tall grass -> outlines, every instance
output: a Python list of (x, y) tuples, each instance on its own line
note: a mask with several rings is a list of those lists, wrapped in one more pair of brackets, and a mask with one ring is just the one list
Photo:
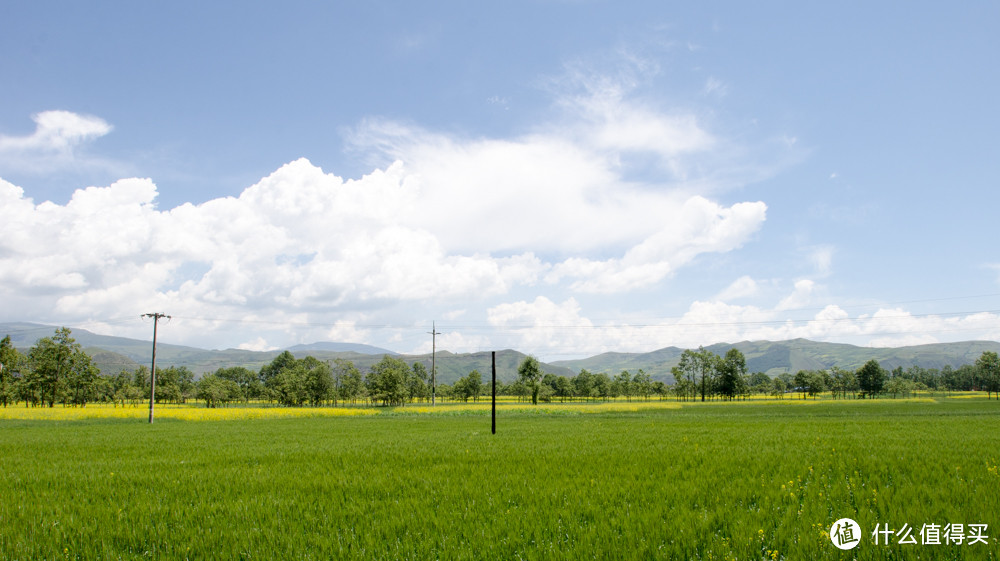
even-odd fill
[[(561, 415), (528, 414), (514, 408), (501, 414), (497, 435), (490, 435), (489, 420), (478, 414), (290, 418), (251, 422), (188, 422), (166, 418), (153, 425), (117, 419), (53, 422), (0, 420), (0, 559), (846, 559), (996, 559), (1000, 514), (1000, 413), (995, 402), (942, 400), (866, 404), (823, 402), (811, 407), (786, 404), (720, 404)], [(872, 545), (869, 538), (857, 549), (842, 554), (829, 541), (830, 524), (842, 517), (852, 517), (869, 533), (875, 524), (987, 523), (991, 534), (989, 546)]]

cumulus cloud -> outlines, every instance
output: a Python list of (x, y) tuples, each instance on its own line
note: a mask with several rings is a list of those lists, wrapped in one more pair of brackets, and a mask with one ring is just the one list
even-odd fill
[[(373, 311), (433, 303), (444, 309), (480, 308), (517, 291), (550, 290), (564, 301), (556, 307), (571, 315), (577, 293), (621, 294), (661, 283), (701, 254), (730, 252), (748, 242), (766, 220), (766, 205), (759, 201), (724, 205), (711, 200), (689, 159), (709, 154), (723, 144), (692, 111), (666, 110), (634, 94), (634, 79), (581, 74), (568, 76), (555, 101), (559, 116), (513, 138), (472, 138), (383, 119), (364, 120), (346, 134), (348, 143), (363, 159), (379, 162), (371, 173), (358, 179), (343, 179), (301, 159), (286, 164), (238, 195), (162, 210), (156, 207), (157, 188), (152, 179), (132, 178), (76, 191), (67, 204), (36, 203), (20, 188), (0, 179), (0, 291), (33, 317), (102, 318), (166, 308), (179, 317), (202, 318), (201, 330), (223, 330), (210, 318), (254, 317), (304, 321), (323, 313), (354, 321)], [(103, 120), (62, 111), (36, 114), (37, 132), (25, 137), (0, 137), (0, 151), (71, 153), (74, 146), (108, 133), (112, 128)], [(637, 154), (655, 161), (654, 171), (636, 174), (629, 160)], [(231, 343), (261, 349), (276, 338), (243, 337)], [(491, 310), (491, 321), (499, 321), (504, 308)]]

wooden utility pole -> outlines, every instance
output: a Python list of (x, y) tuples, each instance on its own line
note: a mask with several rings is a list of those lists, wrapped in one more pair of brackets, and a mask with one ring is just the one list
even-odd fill
[(428, 332), (432, 335), (432, 406), (436, 405), (436, 335), (441, 333), (436, 332), (435, 324), (432, 320), (432, 332)]
[(152, 353), (151, 372), (151, 391), (149, 407), (149, 423), (152, 424), (154, 419), (155, 375), (156, 377), (156, 350), (157, 328), (158, 320), (162, 318), (170, 319), (170, 316), (160, 313), (150, 313), (146, 314), (143, 314), (142, 317), (151, 317), (154, 321), (154, 327)]

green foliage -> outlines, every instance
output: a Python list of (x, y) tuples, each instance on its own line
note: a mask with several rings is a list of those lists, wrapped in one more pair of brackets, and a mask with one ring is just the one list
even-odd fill
[(982, 389), (988, 392), (988, 396), (992, 393), (996, 393), (999, 400), (1000, 398), (1000, 358), (996, 352), (986, 351), (977, 360), (975, 365), (980, 383)]
[(235, 401), (243, 399), (243, 394), (238, 384), (234, 381), (216, 374), (210, 374), (203, 377), (197, 384), (197, 398), (205, 401), (207, 407), (212, 408)]
[(18, 391), (23, 369), (27, 358), (13, 346), (10, 336), (6, 335), (0, 342), (0, 402), (4, 407), (15, 402), (18, 397)]
[(872, 359), (867, 362), (857, 371), (856, 376), (859, 387), (864, 397), (872, 397), (877, 396), (884, 392), (887, 378), (885, 371), (877, 360)]
[(70, 329), (64, 327), (56, 330), (54, 336), (40, 339), (29, 352), (27, 357), (28, 371), (22, 382), (25, 386), (24, 398), (30, 401), (51, 407), (58, 401), (75, 405), (85, 406), (88, 401), (94, 400), (99, 371), (92, 363), (91, 359), (72, 338)]
[(346, 402), (355, 402), (363, 396), (365, 390), (361, 373), (354, 363), (348, 360), (338, 358), (334, 360), (333, 376), (335, 387), (334, 399), (338, 398)]
[[(450, 559), (576, 560), (581, 559), (819, 559), (991, 559), (997, 543), (959, 546), (873, 545), (869, 535), (875, 524), (988, 523), (994, 529), (1000, 425), (995, 402), (962, 400), (914, 403), (885, 401), (874, 403), (707, 404), (676, 410), (579, 416), (505, 414), (494, 437), (482, 416), (411, 416), (232, 422), (161, 421), (153, 428), (136, 422), (6, 422), (0, 440), (0, 559)], [(839, 517), (853, 517), (867, 534), (857, 551), (843, 553), (830, 544), (829, 528)]]
[(526, 356), (518, 367), (518, 381), (524, 385), (529, 391), (532, 398), (532, 403), (537, 405), (541, 389), (542, 372), (538, 360), (532, 356)]
[(717, 373), (717, 390), (719, 394), (726, 398), (731, 400), (739, 395), (743, 395), (748, 387), (746, 379), (747, 371), (745, 356), (737, 349), (733, 348), (728, 350), (725, 356), (716, 363)]
[(375, 364), (366, 378), (365, 383), (370, 397), (373, 402), (380, 403), (384, 406), (399, 406), (403, 405), (408, 394), (407, 379), (410, 369), (403, 360), (385, 354), (382, 360)]

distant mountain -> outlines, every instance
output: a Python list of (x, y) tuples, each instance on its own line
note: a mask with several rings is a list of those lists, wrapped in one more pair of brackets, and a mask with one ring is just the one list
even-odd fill
[[(269, 363), (282, 351), (208, 350), (191, 347), (157, 343), (157, 367), (186, 366), (198, 376), (224, 367), (241, 366), (256, 370)], [(132, 370), (140, 365), (150, 365), (152, 342), (95, 334), (83, 329), (71, 328), (74, 339), (93, 357), (100, 356), (101, 360), (94, 359), (104, 374), (118, 373), (123, 367)], [(423, 363), (430, 372), (432, 361), (431, 355), (402, 355), (370, 345), (323, 342), (310, 345), (298, 345), (287, 349), (299, 358), (310, 355), (322, 361), (340, 358), (352, 361), (363, 373), (387, 354), (401, 359), (411, 366), (415, 362)], [(491, 357), (489, 352), (455, 354), (441, 350), (436, 354), (437, 383), (452, 383), (476, 368), (486, 380), (490, 377)], [(28, 323), (0, 323), (0, 338), (9, 333), (16, 348), (27, 350), (39, 339), (53, 334), (57, 327)], [(497, 351), (498, 378), (506, 383), (516, 379), (517, 367), (526, 355), (512, 350)], [(543, 371), (568, 376), (576, 374), (568, 368), (542, 363)]]
[(327, 342), (317, 342), (309, 344), (302, 344), (293, 346), (286, 349), (294, 353), (301, 351), (321, 351), (344, 352), (352, 352), (360, 354), (385, 355), (394, 355), (398, 354), (393, 351), (378, 347), (365, 344), (353, 343)]
[[(1000, 352), (1000, 341), (974, 341), (932, 344), (904, 347), (876, 348), (834, 343), (816, 342), (804, 338), (785, 341), (746, 341), (734, 344), (726, 343), (711, 345), (707, 349), (721, 356), (734, 347), (746, 356), (748, 372), (764, 372), (773, 377), (785, 372), (795, 373), (801, 370), (829, 369), (835, 366), (847, 369), (857, 369), (870, 359), (877, 359), (884, 368), (916, 366), (939, 369), (947, 365), (954, 367), (973, 363), (985, 351)], [(679, 362), (683, 350), (674, 346), (646, 353), (607, 353), (584, 359), (552, 362), (552, 365), (565, 367), (577, 372), (585, 367), (590, 372), (616, 374), (622, 370), (636, 371), (641, 368), (655, 379), (672, 381), (671, 368)]]
[[(946, 365), (954, 367), (973, 363), (985, 351), (1000, 352), (1000, 341), (973, 341), (892, 348), (877, 348), (795, 339), (786, 341), (746, 341), (733, 344), (721, 343), (705, 348), (720, 355), (735, 347), (745, 355), (749, 372), (764, 372), (772, 376), (782, 373), (838, 367), (855, 370), (872, 358), (887, 368), (916, 366), (939, 369)], [(623, 370), (634, 372), (641, 368), (655, 379), (672, 382), (671, 368), (679, 362), (683, 349), (675, 346), (646, 353), (604, 353), (589, 358), (540, 364), (544, 372), (571, 377), (584, 368), (595, 373), (617, 374)], [(257, 370), (274, 359), (281, 351), (211, 350), (159, 343), (157, 349), (157, 366), (186, 366), (198, 375), (225, 367), (240, 366)], [(151, 342), (127, 338), (98, 335), (82, 329), (72, 329), (72, 335), (93, 358), (103, 373), (109, 374), (150, 364)], [(432, 355), (400, 355), (388, 350), (364, 344), (321, 342), (308, 345), (297, 345), (287, 349), (299, 358), (310, 355), (324, 361), (340, 358), (352, 361), (363, 373), (386, 355), (396, 356), (411, 365), (419, 361), (430, 371)], [(440, 350), (436, 356), (438, 383), (451, 383), (476, 368), (486, 380), (490, 376), (491, 360), (490, 352), (456, 354)], [(0, 323), (0, 337), (9, 334), (16, 347), (27, 350), (39, 339), (53, 334), (56, 327), (29, 323)], [(517, 367), (526, 355), (510, 349), (497, 352), (498, 378), (506, 383), (516, 379)]]

